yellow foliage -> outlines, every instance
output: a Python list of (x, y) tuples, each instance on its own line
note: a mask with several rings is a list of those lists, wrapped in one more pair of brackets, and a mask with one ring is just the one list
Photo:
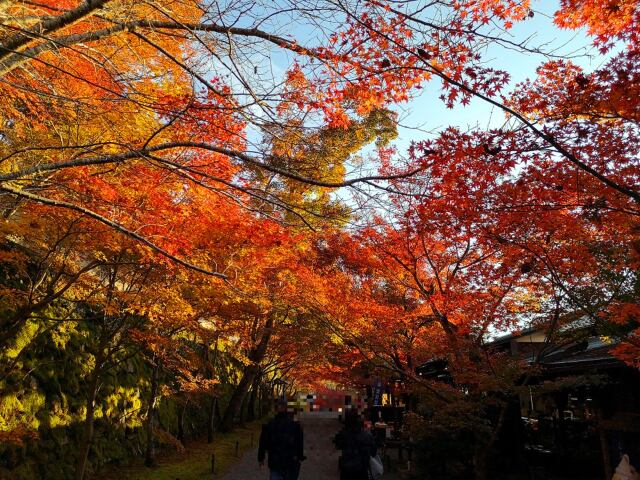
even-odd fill
[(39, 427), (40, 422), (36, 417), (38, 412), (45, 402), (45, 398), (44, 394), (37, 392), (23, 393), (20, 398), (12, 394), (6, 395), (0, 398), (0, 431), (11, 431), (18, 428), (24, 427), (35, 430)]
[(28, 320), (18, 334), (14, 342), (3, 352), (6, 359), (15, 359), (19, 355), (23, 348), (29, 344), (38, 332), (39, 328), (38, 324), (34, 321)]

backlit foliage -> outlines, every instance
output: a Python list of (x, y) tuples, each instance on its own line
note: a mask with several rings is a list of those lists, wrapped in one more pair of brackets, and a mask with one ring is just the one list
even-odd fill
[[(552, 334), (576, 321), (587, 322), (597, 334), (616, 341), (614, 354), (634, 368), (640, 364), (638, 304), (640, 244), (638, 1), (561, 0), (553, 19), (558, 28), (585, 29), (602, 56), (591, 71), (571, 60), (511, 39), (512, 26), (537, 17), (537, 3), (507, 0), (407, 1), (266, 0), (253, 2), (66, 0), (53, 2), (0, 1), (0, 477), (9, 471), (16, 478), (81, 478), (110, 462), (124, 462), (135, 453), (153, 465), (156, 442), (179, 447), (184, 438), (231, 427), (236, 419), (257, 414), (265, 406), (275, 379), (287, 377), (291, 388), (327, 383), (360, 386), (378, 375), (398, 378), (427, 397), (424, 404), (443, 412), (440, 424), (423, 417), (412, 420), (431, 437), (451, 426), (468, 433), (483, 425), (469, 451), (481, 479), (501, 426), (485, 412), (504, 412), (528, 367), (506, 356), (487, 353), (483, 344), (495, 333), (536, 325)], [(399, 108), (425, 90), (436, 90), (445, 107), (462, 109), (473, 100), (487, 103), (506, 117), (501, 126), (463, 130), (449, 125), (430, 135), (417, 131), (407, 153), (393, 146), (404, 117)], [(493, 46), (541, 56), (536, 77), (511, 86), (509, 66), (487, 61)], [(434, 358), (447, 364), (449, 381), (437, 383), (417, 377), (415, 367)]]

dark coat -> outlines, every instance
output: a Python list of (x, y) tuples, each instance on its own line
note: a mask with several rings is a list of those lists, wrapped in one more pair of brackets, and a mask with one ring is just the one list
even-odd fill
[(369, 432), (359, 429), (344, 429), (335, 435), (334, 442), (336, 447), (342, 451), (343, 455), (348, 455), (355, 450), (359, 452), (360, 458), (360, 467), (357, 472), (349, 471), (351, 472), (344, 471), (342, 464), (340, 467), (342, 480), (367, 480), (369, 477), (369, 463), (370, 457), (376, 456), (376, 446), (374, 438)]
[(304, 460), (303, 447), (303, 434), (302, 429), (299, 423), (292, 420), (287, 413), (277, 413), (276, 417), (263, 427), (260, 437), (258, 453), (258, 461), (263, 462), (267, 453), (268, 457), (268, 469), (283, 473), (292, 471), (299, 468), (300, 461)]

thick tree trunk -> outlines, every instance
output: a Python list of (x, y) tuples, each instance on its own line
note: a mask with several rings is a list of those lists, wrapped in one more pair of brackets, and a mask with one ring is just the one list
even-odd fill
[(257, 365), (253, 364), (246, 367), (239, 383), (233, 392), (226, 409), (223, 417), (221, 426), (223, 431), (230, 431), (233, 427), (234, 420), (239, 417), (245, 397), (246, 397), (249, 387), (253, 381), (258, 371), (259, 367)]
[(270, 339), (272, 330), (274, 323), (274, 318), (272, 314), (267, 319), (260, 340), (254, 349), (249, 353), (248, 357), (251, 363), (245, 367), (241, 380), (231, 396), (229, 403), (225, 411), (221, 426), (224, 431), (228, 431), (232, 429), (234, 419), (240, 415), (243, 402), (251, 385), (260, 371), (260, 362), (264, 359)]
[(269, 389), (264, 386), (263, 386), (261, 390), (262, 390), (261, 395), (262, 400), (260, 401), (262, 402), (261, 409), (261, 416), (263, 417), (269, 414), (271, 409), (272, 405), (270, 401), (273, 398), (270, 396), (270, 392)]
[(264, 399), (263, 401), (264, 395), (264, 390), (262, 386), (263, 385), (259, 385), (258, 394), (258, 414), (260, 417), (264, 416)]
[(474, 457), (474, 468), (475, 480), (488, 480), (488, 455), (484, 452), (478, 452)]
[(150, 467), (155, 466), (156, 463), (155, 458), (154, 423), (156, 414), (156, 398), (158, 393), (159, 383), (159, 374), (160, 366), (159, 361), (155, 361), (153, 366), (151, 382), (149, 403), (147, 413), (147, 417), (145, 427), (146, 437), (145, 466)]
[(251, 422), (255, 420), (256, 416), (256, 400), (258, 396), (258, 393), (260, 389), (260, 375), (257, 375), (253, 383), (252, 389), (250, 393), (249, 400), (247, 404), (247, 421)]

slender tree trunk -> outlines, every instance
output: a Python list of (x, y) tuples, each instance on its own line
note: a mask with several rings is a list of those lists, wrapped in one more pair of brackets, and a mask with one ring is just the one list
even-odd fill
[(184, 445), (185, 437), (184, 426), (184, 422), (189, 401), (187, 397), (183, 406), (179, 409), (178, 424), (178, 430), (177, 437), (180, 442)]
[[(216, 414), (219, 418), (218, 408), (219, 410), (219, 404), (217, 395), (212, 395), (209, 410), (207, 428), (207, 441), (209, 444), (213, 442), (216, 426)], [(210, 378), (212, 379), (215, 377), (217, 368), (218, 348), (218, 336), (216, 336), (215, 340), (213, 356), (210, 363)], [(207, 345), (205, 349), (205, 359), (209, 361), (209, 349)]]
[(216, 399), (215, 406), (215, 410), (214, 429), (215, 432), (216, 426), (218, 427), (221, 425), (222, 421), (222, 416), (220, 410), (220, 402)]
[(156, 399), (158, 394), (159, 380), (160, 362), (156, 359), (154, 354), (153, 362), (154, 362), (152, 373), (150, 393), (149, 403), (147, 413), (147, 417), (145, 427), (146, 437), (145, 466), (150, 467), (155, 466), (155, 452), (154, 429), (154, 424), (156, 413)]
[(613, 475), (613, 471), (611, 463), (611, 457), (609, 447), (608, 439), (605, 431), (601, 425), (601, 421), (602, 413), (600, 409), (596, 410), (597, 428), (600, 444), (602, 455), (604, 473), (606, 479), (610, 479)]
[(207, 443), (212, 443), (214, 439), (216, 419), (217, 397), (213, 396), (211, 398), (207, 426)]
[(250, 396), (250, 392), (248, 391), (243, 399), (241, 404), (239, 416), (238, 417), (240, 426), (244, 426), (246, 419), (247, 411), (246, 413), (247, 408), (248, 400)]
[(98, 385), (102, 360), (101, 358), (97, 358), (95, 367), (91, 375), (86, 400), (86, 415), (81, 440), (79, 447), (79, 455), (76, 467), (75, 480), (83, 480), (85, 473), (94, 432), (95, 401), (97, 396)]
[(98, 262), (90, 262), (75, 274), (63, 285), (53, 292), (55, 285), (49, 285), (53, 291), (35, 303), (30, 304), (18, 309), (11, 318), (0, 323), (0, 350), (3, 350), (8, 344), (14, 340), (31, 316), (32, 315), (41, 311), (48, 307), (54, 301), (63, 295), (78, 279), (83, 274), (98, 266)]
[(479, 447), (473, 458), (475, 478), (477, 480), (484, 480), (488, 479), (489, 459), (492, 449), (500, 435), (506, 419), (509, 406), (508, 400), (500, 409), (499, 417), (495, 427), (492, 432), (488, 442), (483, 446)]
[[(86, 399), (86, 414), (76, 467), (75, 480), (83, 480), (85, 474), (94, 433), (95, 404), (98, 391), (98, 387), (101, 375), (106, 371), (106, 364), (113, 353), (106, 348), (112, 340), (114, 335), (120, 328), (113, 329), (109, 326), (108, 317), (104, 314), (98, 343), (95, 355), (95, 361), (93, 370), (90, 375), (89, 387)], [(115, 287), (117, 270), (117, 264), (110, 273), (108, 295), (106, 305), (111, 304), (112, 294)]]

